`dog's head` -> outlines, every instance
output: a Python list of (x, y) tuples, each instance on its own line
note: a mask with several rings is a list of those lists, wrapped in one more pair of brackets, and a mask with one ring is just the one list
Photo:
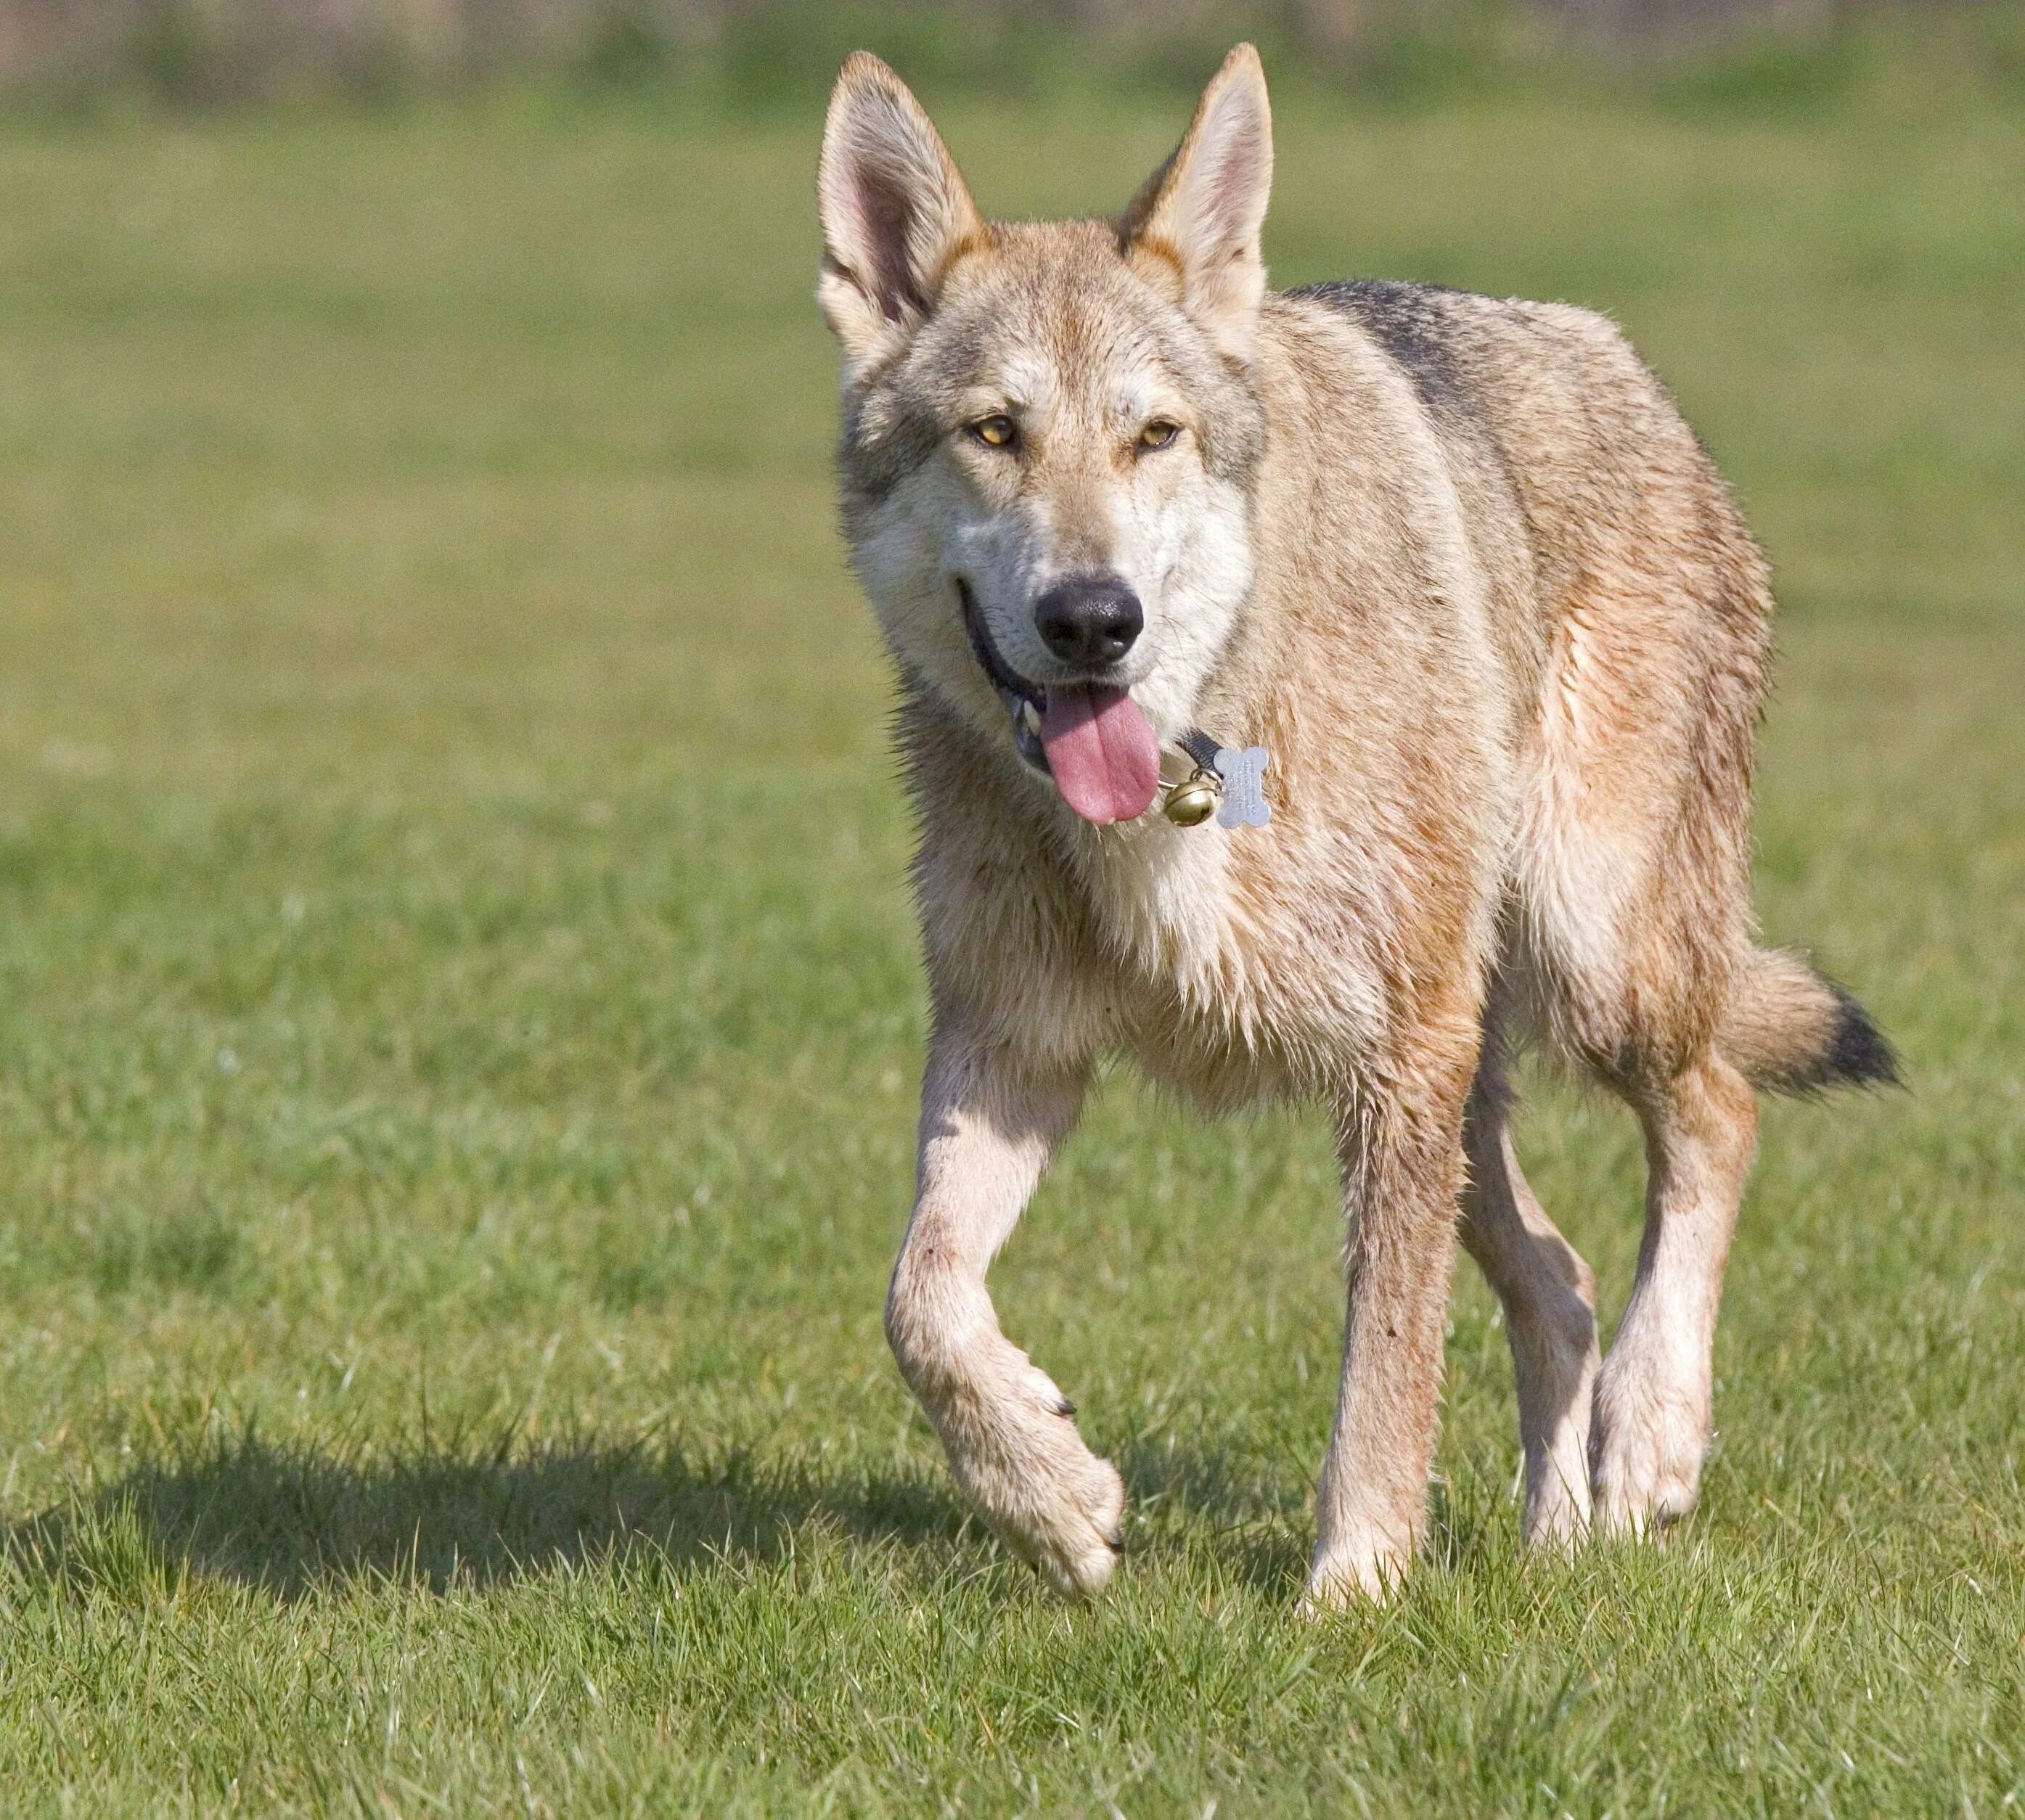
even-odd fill
[(1073, 809), (1099, 824), (1143, 814), (1157, 791), (1158, 747), (1190, 726), (1196, 697), (1229, 637), (1251, 582), (1248, 487), (1264, 431), (1248, 371), (1266, 277), (1259, 246), (1273, 156), (1267, 96), (1256, 52), (1240, 46), (1211, 82), (1178, 150), (1117, 219), (1047, 224), (990, 223), (980, 216), (936, 131), (910, 91), (880, 61), (861, 53), (845, 64), (829, 110), (818, 180), (824, 252), (818, 301), (843, 350), (844, 511), (855, 563), (892, 648), (908, 671), (1056, 783)]

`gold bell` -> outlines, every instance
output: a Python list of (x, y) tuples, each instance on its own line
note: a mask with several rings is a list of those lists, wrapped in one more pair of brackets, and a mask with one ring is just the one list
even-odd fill
[(1215, 812), (1218, 795), (1215, 786), (1205, 774), (1199, 771), (1185, 781), (1170, 787), (1163, 805), (1163, 812), (1170, 822), (1183, 828), (1199, 825)]

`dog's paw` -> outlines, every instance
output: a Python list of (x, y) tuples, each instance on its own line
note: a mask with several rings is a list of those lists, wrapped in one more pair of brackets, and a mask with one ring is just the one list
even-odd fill
[(1085, 1447), (1066, 1412), (1048, 1417), (1058, 1433), (1029, 1437), (1029, 1444), (1016, 1453), (995, 1448), (989, 1458), (952, 1456), (952, 1465), (961, 1485), (985, 1520), (1010, 1549), (1035, 1568), (1058, 1591), (1069, 1596), (1090, 1597), (1104, 1590), (1122, 1552), (1125, 1488), (1115, 1467)]
[(1382, 1604), (1388, 1600), (1405, 1574), (1410, 1561), (1410, 1551), (1374, 1542), (1356, 1547), (1332, 1549), (1325, 1554), (1318, 1553), (1296, 1613), (1303, 1619), (1313, 1619), (1365, 1604)]
[(1535, 1463), (1529, 1460), (1521, 1532), (1528, 1547), (1552, 1554), (1569, 1554), (1589, 1532), (1592, 1504), (1586, 1440), (1575, 1448), (1558, 1448)]
[(1528, 1437), (1525, 1463), (1525, 1489), (1521, 1533), (1529, 1548), (1567, 1554), (1589, 1534), (1593, 1507), (1591, 1445), (1593, 1422), (1591, 1382), (1584, 1381), (1560, 1411), (1545, 1433)]
[(1071, 1597), (1090, 1598), (1104, 1591), (1123, 1552), (1123, 1484), (1111, 1462), (1085, 1450), (1086, 1457), (1073, 1473), (1055, 1484), (1049, 1495), (1005, 1517), (1000, 1532), (1018, 1554), (1030, 1561), (1059, 1592)]
[(1606, 1536), (1645, 1535), (1687, 1517), (1697, 1503), (1700, 1473), (1710, 1433), (1710, 1398), (1706, 1387), (1695, 1382), (1682, 1383), (1634, 1355), (1620, 1360), (1615, 1351), (1605, 1363), (1597, 1389), (1590, 1465), (1596, 1528)]
[(1564, 1554), (1587, 1533), (1592, 1506), (1590, 1458), (1595, 1385), (1601, 1364), (1589, 1304), (1571, 1296), (1560, 1331), (1542, 1323), (1524, 1346), (1515, 1338), (1513, 1348), (1520, 1368), (1521, 1429), (1525, 1456), (1525, 1492), (1522, 1531), (1527, 1545)]
[(1005, 1543), (1064, 1594), (1092, 1597), (1107, 1586), (1123, 1549), (1123, 1484), (1114, 1466), (1086, 1446), (1074, 1421), (1075, 1406), (1045, 1373), (1009, 1348), (1001, 1395), (988, 1400), (971, 1400), (939, 1421), (957, 1483), (982, 1517)]

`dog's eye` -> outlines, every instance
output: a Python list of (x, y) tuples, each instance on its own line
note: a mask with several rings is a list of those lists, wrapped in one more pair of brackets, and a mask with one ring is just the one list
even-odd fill
[(1010, 416), (997, 413), (966, 426), (969, 433), (975, 439), (989, 447), (998, 449), (1010, 449), (1017, 442), (1018, 427)]
[(1153, 420), (1142, 427), (1137, 439), (1137, 447), (1141, 450), (1156, 450), (1166, 448), (1173, 443), (1180, 432), (1179, 426), (1167, 420)]

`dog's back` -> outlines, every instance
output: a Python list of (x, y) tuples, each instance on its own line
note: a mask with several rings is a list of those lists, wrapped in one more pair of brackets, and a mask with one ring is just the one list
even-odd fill
[(1434, 285), (1354, 280), (1310, 285), (1286, 294), (1280, 306), (1295, 318), (1327, 315), (1382, 353), (1406, 380), (1439, 447), (1482, 579), (1499, 672), (1513, 689), (1521, 795), (1507, 963), (1509, 1007), (1563, 1050), (1615, 1079), (1675, 1068), (1713, 1037), (1759, 1084), (1789, 1088), (1887, 1076), (1890, 1057), (1857, 1006), (1794, 958), (1755, 949), (1748, 908), (1748, 814), (1753, 737), (1767, 682), (1773, 599), (1768, 569), (1720, 474), (1660, 382), (1604, 317), (1570, 306), (1492, 298)]

